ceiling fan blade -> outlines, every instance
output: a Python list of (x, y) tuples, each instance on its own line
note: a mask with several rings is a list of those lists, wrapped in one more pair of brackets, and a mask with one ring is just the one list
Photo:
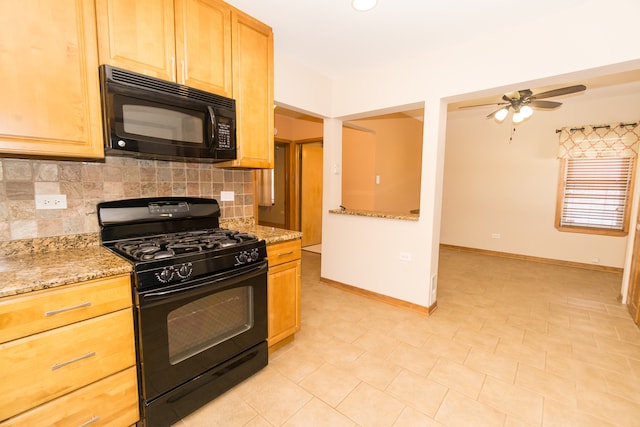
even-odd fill
[(527, 104), (534, 108), (545, 109), (553, 109), (558, 107), (562, 105), (563, 104), (559, 102), (549, 101), (534, 100)]
[(494, 111), (490, 114), (485, 117), (488, 119), (494, 117), (496, 113), (504, 108), (510, 109), (509, 108), (511, 107), (507, 106), (506, 107), (502, 107), (497, 110)]
[(480, 104), (470, 105), (466, 106), (462, 106), (458, 107), (459, 109), (470, 108), (488, 106), (494, 106), (507, 105), (507, 103), (500, 103), (492, 102), (494, 103)]
[(539, 99), (552, 97), (570, 94), (586, 90), (586, 86), (582, 85), (576, 85), (552, 90), (533, 95), (531, 98), (534, 99)]

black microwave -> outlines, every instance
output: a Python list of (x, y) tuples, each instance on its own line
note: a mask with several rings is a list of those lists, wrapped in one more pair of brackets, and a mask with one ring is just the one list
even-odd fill
[(103, 119), (105, 140), (105, 155), (121, 155), (164, 160), (172, 160), (216, 162), (236, 159), (236, 125), (235, 100), (186, 86), (102, 64), (99, 70), (100, 75)]

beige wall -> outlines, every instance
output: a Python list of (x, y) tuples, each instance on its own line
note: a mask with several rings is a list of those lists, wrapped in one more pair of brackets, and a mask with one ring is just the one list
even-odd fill
[[(116, 157), (107, 157), (104, 163), (94, 162), (35, 160), (0, 158), (0, 241), (89, 233), (99, 231), (95, 206), (101, 201), (131, 198), (163, 196), (191, 196), (216, 198), (222, 207), (222, 218), (253, 217), (253, 180), (251, 171), (223, 170), (204, 163), (165, 162)], [(35, 210), (35, 194), (66, 194), (68, 209), (52, 210)], [(235, 192), (235, 201), (221, 202), (219, 197), (222, 190)]]
[(366, 210), (375, 211), (375, 184), (374, 180), (377, 154), (376, 135), (371, 131), (365, 131), (344, 126), (343, 131), (342, 159), (343, 163), (342, 172), (342, 206), (348, 209)]
[[(343, 206), (353, 209), (361, 209), (388, 212), (406, 213), (419, 208), (423, 122), (401, 113), (396, 113), (368, 119), (355, 120), (348, 122), (365, 129), (369, 129), (370, 147), (372, 143), (374, 148), (365, 148), (362, 141), (352, 141), (351, 135), (359, 131), (343, 132)], [(352, 202), (344, 200), (346, 195), (349, 199), (354, 192), (359, 197)], [(349, 188), (352, 184), (357, 185), (356, 189)], [(376, 176), (379, 177), (379, 184), (376, 183)], [(362, 139), (365, 133), (360, 131)], [(348, 158), (344, 158), (345, 153), (348, 153)], [(351, 153), (357, 150), (356, 155)], [(351, 169), (357, 169), (356, 173)]]
[(519, 254), (617, 267), (623, 266), (627, 238), (560, 232), (554, 226), (559, 168), (559, 161), (556, 157), (558, 141), (556, 131), (559, 127), (637, 121), (640, 117), (640, 104), (636, 95), (624, 95), (625, 91), (620, 89), (618, 96), (604, 98), (598, 97), (598, 90), (589, 90), (581, 96), (581, 102), (573, 102), (553, 111), (536, 111), (529, 120), (516, 126), (509, 123), (510, 116), (502, 125), (484, 117), (488, 113), (483, 109), (449, 112), (447, 124), (441, 238), (441, 243)]
[(292, 141), (297, 141), (318, 138), (322, 138), (323, 130), (322, 121), (318, 119), (317, 121), (298, 119), (282, 115), (275, 113), (274, 118), (275, 128), (277, 129), (277, 133), (276, 137), (280, 139), (284, 139)]

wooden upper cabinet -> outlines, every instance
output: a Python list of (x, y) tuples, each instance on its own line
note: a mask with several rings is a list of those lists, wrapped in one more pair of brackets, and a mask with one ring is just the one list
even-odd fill
[(241, 12), (234, 9), (232, 13), (233, 67), (233, 96), (236, 100), (238, 155), (237, 160), (221, 165), (244, 168), (273, 168), (274, 160), (274, 136), (273, 132), (274, 122), (273, 73), (273, 34), (270, 27)]
[(176, 0), (176, 58), (180, 68), (177, 72), (183, 84), (232, 98), (231, 17), (230, 7), (223, 2), (216, 0)]
[(105, 63), (132, 71), (158, 78), (175, 81), (175, 56), (174, 9), (173, 0), (96, 0), (96, 7), (98, 30), (98, 44), (100, 63)]
[(271, 28), (220, 0), (96, 0), (100, 62), (132, 71), (189, 86), (236, 99), (238, 160), (217, 164), (221, 167), (257, 168), (272, 168), (274, 152), (273, 127), (273, 36)]
[(0, 153), (21, 156), (39, 156), (69, 158), (103, 158), (103, 144), (95, 18), (94, 0), (23, 0), (0, 2), (0, 67), (2, 78), (0, 82)]
[(96, 0), (100, 62), (143, 74), (226, 96), (232, 96), (230, 7), (221, 0)]

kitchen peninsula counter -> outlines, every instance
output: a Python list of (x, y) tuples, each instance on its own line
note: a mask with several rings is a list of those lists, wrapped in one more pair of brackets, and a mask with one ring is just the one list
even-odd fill
[(401, 220), (418, 221), (419, 219), (419, 214), (415, 213), (397, 213), (383, 212), (363, 210), (347, 209), (343, 209), (335, 209), (329, 210), (329, 213), (334, 214), (348, 215), (369, 217), (376, 218), (384, 218)]

